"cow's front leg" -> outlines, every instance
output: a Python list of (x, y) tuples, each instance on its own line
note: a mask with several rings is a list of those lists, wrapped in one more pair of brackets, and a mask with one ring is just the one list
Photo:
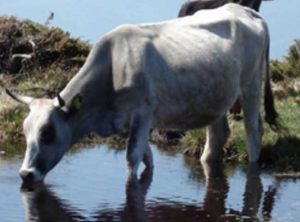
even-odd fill
[(143, 162), (148, 170), (149, 170), (153, 169), (154, 166), (153, 161), (153, 157), (150, 145), (148, 144), (147, 144), (144, 154), (143, 158)]
[(127, 164), (129, 176), (136, 176), (139, 164), (143, 160), (147, 168), (153, 168), (152, 155), (148, 141), (148, 137), (150, 128), (151, 120), (151, 116), (150, 112), (145, 109), (138, 109), (132, 116), (130, 131), (130, 136), (127, 148), (127, 152), (126, 156), (127, 160)]

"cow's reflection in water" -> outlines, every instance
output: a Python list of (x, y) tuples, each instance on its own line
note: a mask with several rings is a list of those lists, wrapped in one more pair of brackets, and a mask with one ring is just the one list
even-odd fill
[(67, 204), (66, 204), (59, 198), (45, 185), (41, 185), (34, 188), (21, 188), (22, 195), (22, 199), (24, 204), (26, 222), (65, 222), (80, 221), (84, 221), (84, 217), (83, 217), (72, 208), (72, 212)]
[(152, 181), (153, 171), (146, 169), (141, 175), (140, 180), (136, 177), (128, 178), (125, 189), (126, 191), (126, 202), (124, 208), (113, 210), (101, 209), (90, 217), (86, 218), (80, 214), (80, 209), (77, 209), (69, 205), (63, 200), (56, 196), (52, 190), (46, 185), (41, 185), (34, 187), (22, 187), (21, 192), (24, 205), (26, 222), (60, 222), (83, 221), (90, 221), (93, 217), (92, 221), (147, 221), (147, 215), (145, 211), (145, 198)]
[(153, 171), (145, 169), (141, 175), (140, 180), (136, 177), (128, 178), (126, 185), (126, 202), (124, 208), (113, 210), (100, 210), (94, 217), (96, 221), (107, 221), (105, 222), (114, 221), (135, 222), (139, 222), (148, 221), (145, 204), (146, 195), (148, 191), (151, 184), (153, 175)]
[(126, 206), (125, 206), (123, 218), (126, 219), (123, 221), (147, 221), (147, 217), (145, 209), (145, 200), (147, 192), (151, 184), (152, 180), (153, 172), (152, 170), (148, 170), (146, 169), (141, 176), (142, 177), (138, 180), (135, 176), (135, 178), (131, 178), (127, 181), (126, 190)]
[[(266, 219), (270, 220), (276, 193), (276, 188), (269, 190), (263, 195), (263, 188), (258, 167), (255, 165), (248, 166), (242, 210), (236, 209), (228, 208), (229, 203), (225, 203), (230, 189), (223, 165), (214, 163), (215, 164), (203, 164), (202, 167), (205, 177), (206, 183), (206, 192), (204, 197), (200, 197), (200, 204), (188, 203), (166, 200), (150, 201), (146, 202), (146, 196), (152, 181), (152, 171), (144, 171), (140, 179), (134, 178), (129, 178), (126, 185), (126, 203), (114, 209), (99, 209), (87, 218), (80, 214), (81, 210), (73, 207), (67, 204), (59, 198), (46, 186), (41, 186), (31, 191), (22, 191), (23, 198), (26, 211), (26, 221), (39, 221), (43, 222), (60, 221), (124, 221), (128, 222), (135, 221), (151, 221), (176, 222), (187, 221), (191, 222), (198, 221), (234, 221), (238, 220), (249, 221), (258, 221)], [(259, 209), (263, 210), (260, 215), (263, 215), (258, 219)], [(180, 189), (177, 194), (180, 195)], [(264, 197), (263, 201), (260, 200)]]
[(248, 167), (246, 184), (245, 188), (244, 199), (244, 203), (242, 211), (242, 214), (251, 218), (255, 218), (258, 212), (263, 190), (262, 182), (261, 181), (259, 171), (257, 164), (250, 164)]
[(203, 208), (205, 217), (210, 219), (210, 221), (218, 221), (220, 216), (224, 214), (226, 210), (226, 208), (225, 204), (229, 188), (228, 182), (223, 170), (223, 165), (220, 163), (202, 163), (202, 165), (206, 181), (206, 194), (204, 198)]

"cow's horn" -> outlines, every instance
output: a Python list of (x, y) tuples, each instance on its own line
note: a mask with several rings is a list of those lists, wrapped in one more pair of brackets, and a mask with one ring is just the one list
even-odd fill
[(18, 95), (13, 93), (7, 89), (5, 87), (5, 90), (6, 94), (16, 101), (24, 104), (28, 105), (35, 99), (31, 97)]
[(59, 105), (61, 108), (65, 106), (65, 102), (61, 97), (59, 93), (57, 93), (57, 97)]

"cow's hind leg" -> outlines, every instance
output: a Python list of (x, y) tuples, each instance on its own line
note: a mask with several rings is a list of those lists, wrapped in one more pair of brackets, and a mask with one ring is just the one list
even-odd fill
[(130, 176), (136, 176), (139, 164), (143, 161), (147, 167), (153, 167), (152, 159), (152, 155), (148, 141), (148, 137), (150, 128), (151, 120), (151, 116), (146, 109), (138, 109), (132, 116), (130, 131), (130, 136), (127, 148), (127, 152), (126, 155), (128, 171)]
[(203, 153), (200, 160), (203, 161), (216, 161), (221, 159), (223, 154), (222, 149), (228, 138), (230, 134), (230, 128), (229, 128), (226, 116), (224, 116), (215, 121), (214, 123), (207, 127), (206, 132), (206, 142)]
[(260, 99), (261, 93), (260, 84), (255, 84), (255, 80), (253, 80), (253, 84), (250, 86), (242, 88), (242, 106), (244, 113), (244, 123), (247, 136), (247, 146), (248, 156), (249, 162), (254, 162), (258, 161), (260, 155), (262, 138), (263, 132), (262, 122), (260, 114)]

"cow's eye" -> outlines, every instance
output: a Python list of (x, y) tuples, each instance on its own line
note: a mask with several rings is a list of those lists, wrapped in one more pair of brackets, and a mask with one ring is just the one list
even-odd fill
[(52, 143), (55, 139), (55, 130), (52, 124), (48, 124), (43, 127), (42, 126), (41, 133), (41, 142), (44, 144), (48, 144)]

